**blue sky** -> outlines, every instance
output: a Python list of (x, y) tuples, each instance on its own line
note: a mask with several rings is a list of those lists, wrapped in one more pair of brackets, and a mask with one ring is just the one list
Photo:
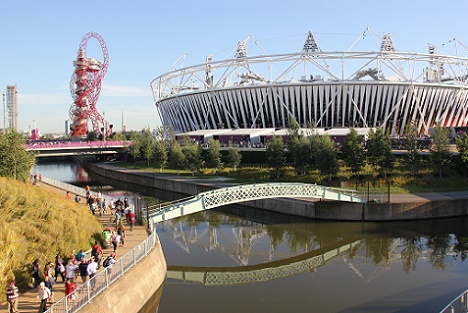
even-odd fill
[[(28, 0), (0, 0), (0, 91), (6, 91), (6, 85), (18, 84), (18, 122), (20, 130), (28, 130), (36, 125), (44, 133), (63, 133), (72, 101), (69, 90), (69, 81), (74, 69), (73, 65), (81, 39), (88, 31), (98, 32), (106, 41), (109, 54), (109, 69), (102, 82), (102, 88), (97, 108), (119, 132), (125, 124), (128, 130), (140, 130), (146, 127), (154, 128), (160, 125), (149, 83), (156, 77), (171, 70), (176, 60), (186, 52), (185, 66), (204, 63), (206, 55), (213, 54), (215, 61), (225, 58), (235, 47), (237, 43), (252, 34), (268, 53), (300, 52), (309, 30), (313, 31), (322, 51), (347, 50), (367, 27), (378, 34), (390, 33), (399, 51), (427, 52), (427, 42), (443, 48), (454, 38), (468, 46), (467, 19), (468, 1), (395, 0), (381, 1), (326, 0), (320, 1), (308, 0), (239, 0), (233, 1), (217, 0), (144, 0), (126, 1), (116, 0), (82, 1)], [(102, 54), (96, 40), (90, 38), (86, 56), (102, 60)], [(3, 109), (1, 112), (0, 128), (3, 128)], [(468, 56), (466, 51), (459, 55)]]

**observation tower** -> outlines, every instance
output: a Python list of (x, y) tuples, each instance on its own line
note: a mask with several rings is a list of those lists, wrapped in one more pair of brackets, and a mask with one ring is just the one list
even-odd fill
[[(96, 108), (96, 104), (101, 90), (101, 82), (107, 71), (108, 65), (108, 52), (106, 44), (102, 37), (97, 32), (89, 32), (83, 36), (82, 40), (79, 47), (77, 59), (73, 62), (75, 69), (70, 81), (70, 90), (73, 101), (70, 110), (70, 118), (72, 121), (70, 128), (72, 137), (83, 137), (87, 135), (88, 131), (88, 121), (91, 120), (93, 126), (93, 130), (96, 135), (108, 136), (111, 132), (109, 124)], [(94, 58), (88, 58), (86, 54), (87, 43), (90, 38), (95, 38), (99, 43), (102, 49), (103, 59), (102, 63), (98, 60)]]

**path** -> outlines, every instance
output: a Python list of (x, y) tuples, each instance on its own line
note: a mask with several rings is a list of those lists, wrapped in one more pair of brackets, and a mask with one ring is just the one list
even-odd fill
[[(123, 255), (139, 244), (147, 238), (146, 227), (139, 225), (135, 225), (132, 232), (125, 224), (127, 232), (125, 240), (125, 246), (117, 248), (117, 258)], [(36, 298), (37, 289), (31, 289), (27, 291), (20, 290), (19, 307), (19, 312), (24, 313), (37, 313), (40, 303)], [(60, 275), (58, 279), (59, 282), (54, 285), (54, 300), (57, 301), (65, 296), (65, 284), (61, 282)], [(97, 214), (96, 216), (102, 223), (104, 227), (112, 226), (111, 218), (111, 214), (109, 213), (100, 217)], [(43, 183), (41, 183), (38, 188), (41, 188), (55, 192), (65, 197), (65, 191), (56, 188)], [(0, 304), (0, 312), (8, 312), (8, 307), (6, 302)], [(112, 246), (104, 250), (103, 260), (113, 251)], [(81, 279), (79, 276), (76, 280), (77, 283), (81, 284)], [(83, 205), (85, 205), (83, 199), (82, 201)]]

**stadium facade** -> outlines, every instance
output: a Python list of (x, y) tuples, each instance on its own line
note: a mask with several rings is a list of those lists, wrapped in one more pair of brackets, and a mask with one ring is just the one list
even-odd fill
[(386, 133), (396, 137), (404, 135), (408, 125), (413, 124), (421, 135), (428, 135), (434, 126), (466, 126), (468, 122), (468, 59), (464, 57), (438, 54), (438, 48), (431, 44), (427, 53), (398, 52), (389, 33), (379, 37), (380, 46), (374, 51), (351, 51), (325, 52), (320, 49), (313, 33), (309, 32), (301, 52), (282, 54), (251, 56), (247, 55), (247, 43), (251, 36), (238, 43), (233, 57), (220, 61), (214, 61), (212, 56), (207, 57), (205, 63), (173, 70), (154, 79), (151, 83), (154, 100), (164, 126), (180, 133), (201, 130), (230, 129), (263, 129), (268, 128), (281, 129), (288, 128), (290, 118), (294, 117), (301, 127), (307, 127), (312, 123), (318, 128), (365, 128), (382, 127)]

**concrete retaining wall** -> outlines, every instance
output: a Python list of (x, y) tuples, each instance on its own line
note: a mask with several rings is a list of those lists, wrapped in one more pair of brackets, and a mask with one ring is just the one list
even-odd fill
[[(424, 219), (461, 216), (468, 215), (468, 199), (461, 199), (438, 201), (432, 201), (408, 203), (369, 203), (363, 204), (332, 201), (310, 201), (286, 198), (274, 198), (243, 202), (242, 205), (286, 214), (315, 219), (361, 221), (379, 221)], [(98, 163), (81, 164), (90, 171), (104, 177), (132, 184), (174, 192), (187, 195), (194, 195), (198, 193), (232, 185), (225, 183), (190, 180), (192, 179), (176, 176), (151, 174), (138, 171), (123, 169), (106, 164)]]
[(95, 298), (90, 303), (79, 311), (85, 313), (108, 312), (118, 313), (139, 312), (153, 298), (154, 294), (161, 290), (166, 276), (167, 267), (161, 246), (158, 241), (150, 253), (115, 282), (107, 289)]

